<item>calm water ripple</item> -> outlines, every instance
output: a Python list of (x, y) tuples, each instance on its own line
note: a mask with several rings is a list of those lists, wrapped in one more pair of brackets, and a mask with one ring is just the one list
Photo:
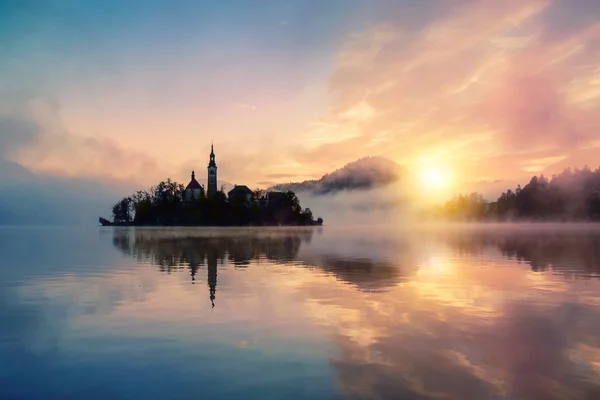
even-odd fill
[(0, 228), (0, 399), (87, 398), (260, 399), (600, 399), (600, 229), (589, 226), (506, 226), (401, 227), (397, 228), (317, 229), (132, 229)]

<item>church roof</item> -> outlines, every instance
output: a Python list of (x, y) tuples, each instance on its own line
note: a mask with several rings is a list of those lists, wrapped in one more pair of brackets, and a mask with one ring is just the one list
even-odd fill
[(195, 178), (195, 174), (193, 171), (192, 174), (191, 180), (187, 186), (186, 185), (186, 190), (189, 189), (200, 189), (202, 188), (198, 181)]
[(245, 185), (237, 185), (227, 193), (229, 194), (227, 195), (240, 195), (253, 194), (253, 192)]
[(202, 188), (198, 181), (197, 181), (194, 177), (186, 187), (186, 191), (188, 189), (200, 189)]

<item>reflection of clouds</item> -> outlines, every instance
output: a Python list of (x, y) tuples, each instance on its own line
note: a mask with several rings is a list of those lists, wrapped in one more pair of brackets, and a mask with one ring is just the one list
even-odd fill
[[(353, 287), (321, 278), (306, 282), (298, 291), (313, 319), (334, 336), (341, 353), (331, 361), (337, 372), (340, 387), (350, 398), (455, 399), (592, 399), (600, 393), (599, 372), (600, 338), (597, 333), (600, 317), (596, 306), (599, 281), (588, 281), (586, 290), (579, 287), (579, 280), (560, 274), (540, 274), (500, 255), (496, 248), (488, 249), (488, 243), (495, 243), (493, 233), (437, 232), (434, 236), (421, 236), (422, 241), (460, 243), (462, 247), (451, 246), (451, 252), (437, 248), (406, 281), (384, 293), (357, 291)], [(559, 253), (571, 269), (590, 259), (577, 254), (577, 250), (588, 245), (566, 239)], [(563, 235), (543, 237), (534, 232), (530, 238), (526, 233), (509, 240), (548, 246)], [(544, 260), (546, 252), (532, 252)], [(473, 245), (463, 252), (471, 239)]]
[(503, 317), (494, 326), (475, 333), (475, 342), (481, 342), (481, 346), (485, 351), (484, 355), (490, 364), (504, 375), (505, 384), (509, 387), (512, 395), (524, 399), (554, 399), (585, 398), (600, 389), (597, 382), (585, 383), (585, 377), (598, 378), (586, 356), (582, 357), (574, 357), (570, 350), (587, 342), (591, 332), (587, 330), (599, 322), (597, 313), (577, 304), (572, 303), (554, 304), (550, 309), (523, 303), (509, 304), (505, 309)]
[[(61, 342), (71, 319), (81, 315), (96, 313), (101, 314), (109, 312), (121, 302), (140, 297), (132, 292), (139, 286), (132, 287), (124, 280), (126, 269), (121, 263), (121, 258), (101, 241), (96, 242), (99, 234), (96, 229), (19, 227), (0, 227), (0, 252), (2, 259), (0, 270), (0, 347), (9, 346), (12, 351), (21, 348), (38, 351), (55, 349)], [(97, 268), (102, 268), (104, 272), (113, 272), (117, 269), (121, 270), (114, 280), (107, 282), (97, 274)], [(147, 281), (141, 280), (142, 290), (152, 290)], [(84, 285), (81, 279), (90, 279)]]
[(317, 266), (325, 272), (333, 275), (338, 279), (349, 284), (362, 291), (381, 291), (388, 290), (400, 283), (409, 280), (411, 276), (415, 274), (418, 266), (426, 256), (427, 252), (419, 242), (407, 235), (398, 235), (385, 230), (379, 230), (370, 228), (354, 229), (349, 230), (344, 228), (328, 228), (322, 236), (308, 247), (302, 247), (297, 259), (307, 264)]
[(123, 303), (144, 302), (148, 294), (157, 289), (157, 283), (151, 274), (122, 267), (117, 271), (110, 271), (106, 274), (80, 277), (68, 276), (61, 276), (45, 279), (41, 285), (22, 286), (19, 291), (22, 298), (31, 299), (38, 297), (71, 299), (68, 303), (72, 304), (69, 311), (71, 317), (87, 314), (96, 316), (109, 314)]

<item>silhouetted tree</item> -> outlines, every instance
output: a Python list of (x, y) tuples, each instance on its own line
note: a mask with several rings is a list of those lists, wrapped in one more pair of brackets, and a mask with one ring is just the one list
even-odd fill
[(132, 201), (130, 197), (125, 197), (114, 205), (112, 209), (113, 222), (116, 224), (125, 224), (131, 222), (131, 218), (130, 207)]

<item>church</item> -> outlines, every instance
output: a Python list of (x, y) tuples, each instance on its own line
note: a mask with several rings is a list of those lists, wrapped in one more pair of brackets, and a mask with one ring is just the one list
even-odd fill
[[(217, 166), (215, 160), (214, 146), (211, 143), (211, 152), (209, 156), (209, 163), (207, 168), (208, 176), (207, 180), (208, 184), (206, 195), (210, 197), (215, 195), (217, 191)], [(191, 180), (187, 186), (185, 190), (185, 201), (195, 201), (200, 199), (203, 188), (200, 184), (195, 177), (195, 171), (192, 171)]]
[[(245, 185), (236, 185), (228, 192), (227, 197), (230, 202), (242, 203), (248, 206), (254, 201), (266, 204), (269, 203), (270, 197), (276, 197), (280, 192), (270, 192), (260, 199), (255, 198), (253, 191)], [(217, 166), (215, 160), (214, 145), (211, 143), (211, 151), (209, 157), (209, 161), (207, 169), (208, 176), (207, 177), (208, 186), (206, 192), (206, 197), (212, 197), (218, 192), (217, 179)], [(204, 187), (196, 180), (195, 171), (192, 171), (190, 183), (185, 187), (184, 202), (191, 202), (200, 200), (204, 191)]]

